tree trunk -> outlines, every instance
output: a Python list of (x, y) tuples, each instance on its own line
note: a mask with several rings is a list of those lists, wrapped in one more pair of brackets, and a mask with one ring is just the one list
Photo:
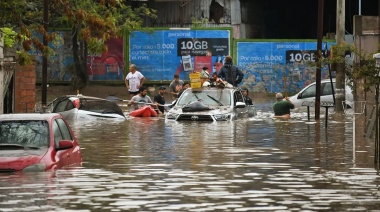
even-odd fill
[(83, 88), (86, 86), (88, 79), (86, 71), (87, 70), (82, 67), (84, 67), (82, 63), (83, 63), (80, 57), (80, 48), (78, 42), (78, 30), (75, 28), (73, 28), (72, 31), (72, 46), (74, 63), (73, 82), (72, 82), (75, 89), (78, 90)]
[(335, 111), (338, 112), (343, 112), (344, 110), (343, 105), (345, 105), (345, 64), (343, 63), (337, 63), (336, 66), (336, 85), (335, 92), (336, 90), (335, 99)]
[[(342, 63), (336, 64), (336, 92), (335, 111), (338, 112), (343, 112), (343, 104), (345, 100), (345, 66), (344, 62)], [(336, 19), (336, 41), (338, 46), (344, 43), (345, 37), (344, 39), (345, 33), (345, 0), (337, 0)], [(344, 55), (338, 55), (340, 56), (344, 58)]]
[(80, 42), (80, 46), (81, 58), (80, 56), (82, 69), (83, 74), (85, 77), (85, 84), (88, 85), (89, 83), (89, 79), (87, 69), (87, 46), (85, 42), (83, 41)]

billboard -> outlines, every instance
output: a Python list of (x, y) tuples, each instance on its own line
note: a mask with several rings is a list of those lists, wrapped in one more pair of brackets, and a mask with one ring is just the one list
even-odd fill
[[(48, 81), (68, 81), (72, 78), (73, 66), (74, 62), (72, 49), (71, 46), (71, 31), (57, 31), (56, 34), (57, 38), (55, 42), (49, 42), (49, 46), (53, 51), (48, 58), (47, 63), (47, 77), (46, 75)], [(36, 55), (36, 80), (42, 81), (42, 68), (43, 58), (41, 52), (34, 49), (28, 53), (32, 55)], [(42, 42), (44, 37), (40, 34), (33, 34)]]
[(230, 54), (230, 30), (195, 30), (179, 29), (171, 30), (153, 30), (152, 32), (136, 31), (132, 32), (129, 37), (129, 61), (137, 66), (138, 70), (149, 80), (159, 81), (164, 80), (172, 80), (174, 74), (179, 74), (181, 79), (188, 80), (190, 71), (199, 71), (204, 67), (208, 67), (210, 73), (217, 71), (222, 67), (222, 61), (225, 56)]
[[(108, 45), (108, 51), (98, 55), (87, 55), (87, 72), (90, 80), (124, 80), (123, 71), (124, 67), (123, 38), (112, 38), (105, 43)], [(72, 44), (72, 36), (71, 31), (60, 31), (56, 32), (59, 42), (49, 42), (49, 47), (52, 48), (54, 53), (48, 58), (48, 66), (47, 79), (50, 81), (71, 81), (74, 70), (74, 62)], [(41, 53), (37, 51), (34, 51), (30, 53), (37, 55), (36, 68), (36, 76), (37, 80), (42, 80), (42, 57)], [(41, 40), (42, 42), (42, 36), (38, 35)]]
[[(243, 86), (245, 86), (256, 92), (294, 92), (298, 91), (307, 85), (315, 81), (315, 77), (316, 71), (314, 62), (316, 61), (317, 51), (317, 42), (315, 41), (257, 41), (237, 41), (237, 65), (242, 69), (245, 74), (243, 82)], [(323, 66), (321, 71), (322, 75), (322, 79), (329, 77), (329, 73), (328, 66)], [(323, 45), (323, 51), (328, 51), (332, 43), (325, 42)]]
[(121, 38), (111, 38), (105, 43), (108, 47), (108, 51), (106, 51), (99, 55), (87, 55), (87, 71), (90, 81), (103, 80), (123, 80), (124, 78), (123, 72), (124, 68), (123, 39)]

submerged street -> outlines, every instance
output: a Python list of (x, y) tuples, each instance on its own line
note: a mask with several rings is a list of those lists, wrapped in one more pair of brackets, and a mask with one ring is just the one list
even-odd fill
[(326, 129), (323, 115), (320, 122), (308, 121), (306, 113), (293, 113), (291, 120), (277, 120), (270, 109), (272, 101), (257, 103), (258, 116), (250, 119), (231, 122), (204, 123), (165, 121), (164, 117), (152, 118), (129, 118), (125, 121), (89, 123), (77, 122), (71, 123), (82, 149), (83, 163), (81, 167), (72, 167), (54, 172), (27, 174), (0, 174), (0, 211), (67, 211), (71, 210), (90, 211), (351, 211), (369, 211), (380, 210), (379, 176), (374, 168), (374, 141), (363, 138), (363, 129), (358, 126), (355, 140), (353, 136), (352, 116), (331, 114)]

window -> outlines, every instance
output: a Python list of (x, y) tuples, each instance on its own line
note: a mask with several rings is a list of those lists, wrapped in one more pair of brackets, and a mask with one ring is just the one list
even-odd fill
[(333, 88), (332, 90), (331, 83), (324, 83), (323, 86), (322, 94), (320, 95), (331, 95), (334, 93), (332, 92), (334, 88), (334, 92), (335, 90), (335, 81), (333, 84)]
[(235, 91), (234, 95), (235, 99), (235, 104), (236, 106), (236, 102), (243, 102), (244, 104), (245, 101), (243, 96), (240, 91)]
[(217, 90), (186, 90), (181, 96), (178, 103), (179, 106), (183, 106), (190, 103), (190, 102), (197, 101), (202, 101), (205, 105), (212, 106), (218, 106), (221, 104), (225, 106), (230, 104), (230, 93), (226, 90), (221, 89)]
[(69, 110), (74, 108), (74, 106), (70, 100), (68, 99), (66, 99), (62, 101), (57, 104), (54, 110), (54, 112), (61, 112)]
[(27, 147), (49, 147), (49, 138), (48, 123), (45, 121), (18, 120), (16, 121), (6, 121), (0, 122), (0, 144), (10, 144), (21, 145)]
[(63, 139), (66, 140), (72, 140), (72, 137), (68, 128), (65, 122), (61, 119), (56, 119), (57, 122), (62, 134)]
[(316, 84), (312, 85), (302, 92), (302, 94), (301, 98), (306, 98), (315, 97), (316, 93), (316, 85), (314, 85)]
[(55, 148), (59, 147), (59, 142), (64, 139), (63, 138), (63, 137), (57, 122), (55, 121), (53, 121), (53, 128), (54, 138)]

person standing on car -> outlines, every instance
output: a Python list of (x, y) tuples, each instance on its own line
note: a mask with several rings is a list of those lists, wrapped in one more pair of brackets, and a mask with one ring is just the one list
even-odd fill
[(240, 90), (242, 90), (242, 93), (244, 97), (245, 103), (247, 105), (253, 105), (252, 99), (250, 98), (248, 94), (249, 94), (249, 90), (246, 88), (244, 87)]
[(129, 67), (129, 72), (125, 79), (125, 83), (127, 88), (130, 95), (130, 97), (132, 97), (138, 94), (139, 94), (139, 88), (143, 85), (145, 81), (145, 77), (140, 73), (142, 72), (137, 71), (136, 65), (135, 64), (131, 64)]
[(224, 66), (219, 70), (218, 74), (218, 78), (220, 78), (223, 80), (227, 81), (227, 82), (235, 87), (241, 82), (244, 76), (244, 74), (238, 67), (233, 65), (232, 57), (230, 56), (226, 56)]
[(166, 110), (164, 106), (163, 105), (165, 104), (165, 100), (164, 95), (166, 92), (166, 87), (162, 86), (160, 86), (159, 89), (158, 93), (154, 98), (154, 103), (159, 104), (158, 108), (161, 113), (162, 113), (163, 115)]
[(181, 90), (184, 83), (182, 80), (180, 80), (179, 74), (174, 74), (174, 78), (172, 82), (170, 83), (169, 88), (170, 93), (175, 99), (179, 97), (179, 94)]
[(288, 97), (285, 98), (285, 101), (282, 93), (277, 93), (276, 96), (277, 101), (273, 106), (274, 114), (276, 118), (290, 118), (290, 109), (294, 109), (294, 104), (290, 101)]

